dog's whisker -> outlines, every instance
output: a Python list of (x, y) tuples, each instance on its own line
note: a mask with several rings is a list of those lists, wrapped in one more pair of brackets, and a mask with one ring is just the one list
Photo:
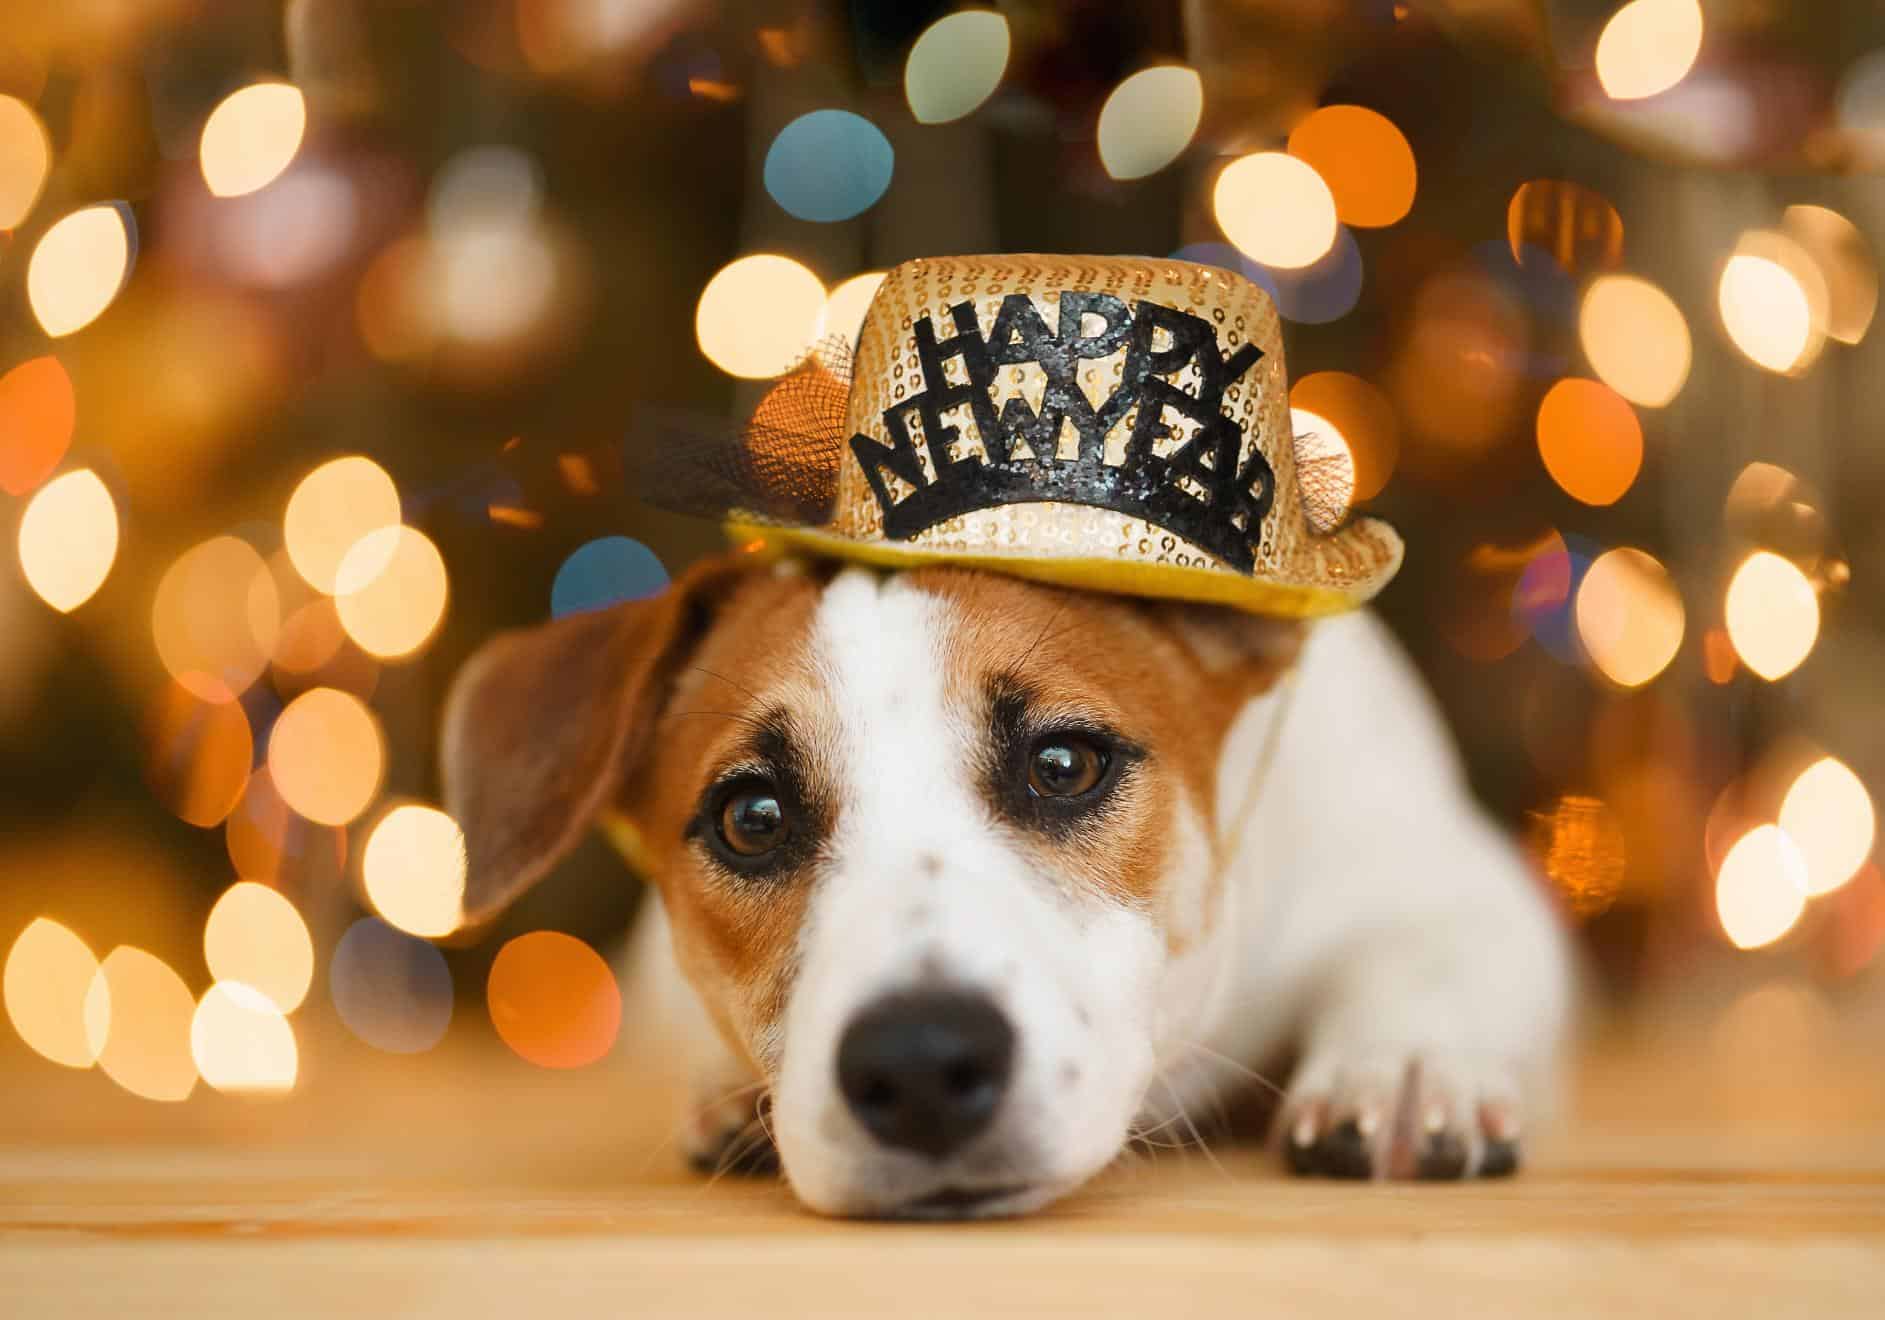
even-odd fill
[(1220, 1176), (1228, 1180), (1230, 1175), (1217, 1158), (1195, 1123), (1185, 1109), (1177, 1093), (1168, 1080), (1161, 1075), (1158, 1080), (1165, 1088), (1178, 1114), (1196, 1142), (1199, 1150), (1210, 1164), (1215, 1168)]
[(1240, 1076), (1260, 1085), (1279, 1098), (1285, 1097), (1286, 1092), (1284, 1088), (1269, 1078), (1232, 1058), (1195, 1041), (1184, 1040), (1180, 1043), (1202, 1055), (1207, 1059), (1231, 1070)]
[(688, 668), (705, 674), (736, 689), (756, 702), (761, 704), (762, 700), (756, 692), (735, 680), (706, 666), (698, 664), (690, 664)]

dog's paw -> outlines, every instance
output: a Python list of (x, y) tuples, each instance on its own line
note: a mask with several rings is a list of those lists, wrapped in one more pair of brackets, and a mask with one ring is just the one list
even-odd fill
[(690, 1116), (684, 1145), (690, 1167), (701, 1174), (763, 1177), (779, 1174), (782, 1165), (770, 1133), (768, 1118), (769, 1097), (761, 1094), (755, 1099), (750, 1096), (696, 1105)]
[(1286, 1164), (1297, 1175), (1355, 1179), (1383, 1178), (1449, 1180), (1510, 1175), (1518, 1168), (1520, 1119), (1516, 1087), (1504, 1069), (1463, 1065), (1436, 1053), (1415, 1053), (1311, 1059), (1297, 1074), (1279, 1118), (1278, 1131)]

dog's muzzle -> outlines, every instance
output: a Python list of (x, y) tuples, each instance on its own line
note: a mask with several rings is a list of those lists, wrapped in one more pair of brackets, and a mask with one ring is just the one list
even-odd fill
[(954, 1154), (990, 1125), (1008, 1086), (1016, 1038), (1007, 1018), (987, 996), (956, 990), (922, 990), (890, 994), (866, 1007), (843, 1032), (837, 1054), (838, 1085), (853, 1115), (880, 1144), (940, 1161)]

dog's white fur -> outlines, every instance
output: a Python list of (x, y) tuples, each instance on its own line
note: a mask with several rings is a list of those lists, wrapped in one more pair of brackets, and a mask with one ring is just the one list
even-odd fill
[[(799, 965), (780, 1033), (759, 1046), (775, 1073), (771, 1128), (793, 1187), (810, 1207), (837, 1214), (888, 1213), (937, 1189), (1027, 1185), (1027, 1191), (976, 1208), (983, 1215), (1021, 1211), (1053, 1199), (1110, 1163), (1134, 1123), (1178, 1123), (1294, 1043), (1300, 1052), (1285, 1116), (1304, 1137), (1333, 1113), (1349, 1114), (1384, 1152), (1397, 1126), (1456, 1133), (1477, 1161), (1486, 1120), (1510, 1128), (1522, 1093), (1545, 1085), (1568, 1016), (1569, 972), (1564, 938), (1517, 852), (1473, 802), (1432, 699), (1382, 622), (1365, 612), (1314, 625), (1290, 685), (1249, 702), (1225, 738), (1218, 777), (1217, 833), (1199, 810), (1181, 806), (1165, 889), (1167, 931), (1182, 936), (1177, 956), (1149, 916), (1099, 895), (1070, 896), (985, 818), (972, 779), (977, 730), (948, 704), (940, 672), (956, 608), (900, 579), (851, 569), (832, 580), (817, 609), (812, 644), (847, 772), (838, 835), (800, 937)], [(878, 1146), (847, 1112), (833, 1075), (838, 1037), (853, 1015), (883, 992), (936, 980), (987, 991), (1009, 1013), (1019, 1043), (1014, 1077), (992, 1129), (942, 1164)], [(703, 1103), (751, 1079), (689, 999), (658, 917), (645, 923), (631, 965), (643, 991), (678, 1007), (696, 1052), (694, 1086)]]

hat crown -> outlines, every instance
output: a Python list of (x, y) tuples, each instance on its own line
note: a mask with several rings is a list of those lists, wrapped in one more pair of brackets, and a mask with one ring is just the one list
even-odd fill
[(914, 261), (892, 270), (874, 298), (860, 338), (846, 418), (851, 443), (841, 471), (834, 532), (903, 541), (975, 510), (1039, 502), (1107, 509), (1159, 527), (1238, 572), (1257, 568), (1269, 515), (1293, 513), (1295, 480), (1281, 339), (1275, 312), (1264, 292), (1232, 272), (1175, 261), (1016, 256)]

